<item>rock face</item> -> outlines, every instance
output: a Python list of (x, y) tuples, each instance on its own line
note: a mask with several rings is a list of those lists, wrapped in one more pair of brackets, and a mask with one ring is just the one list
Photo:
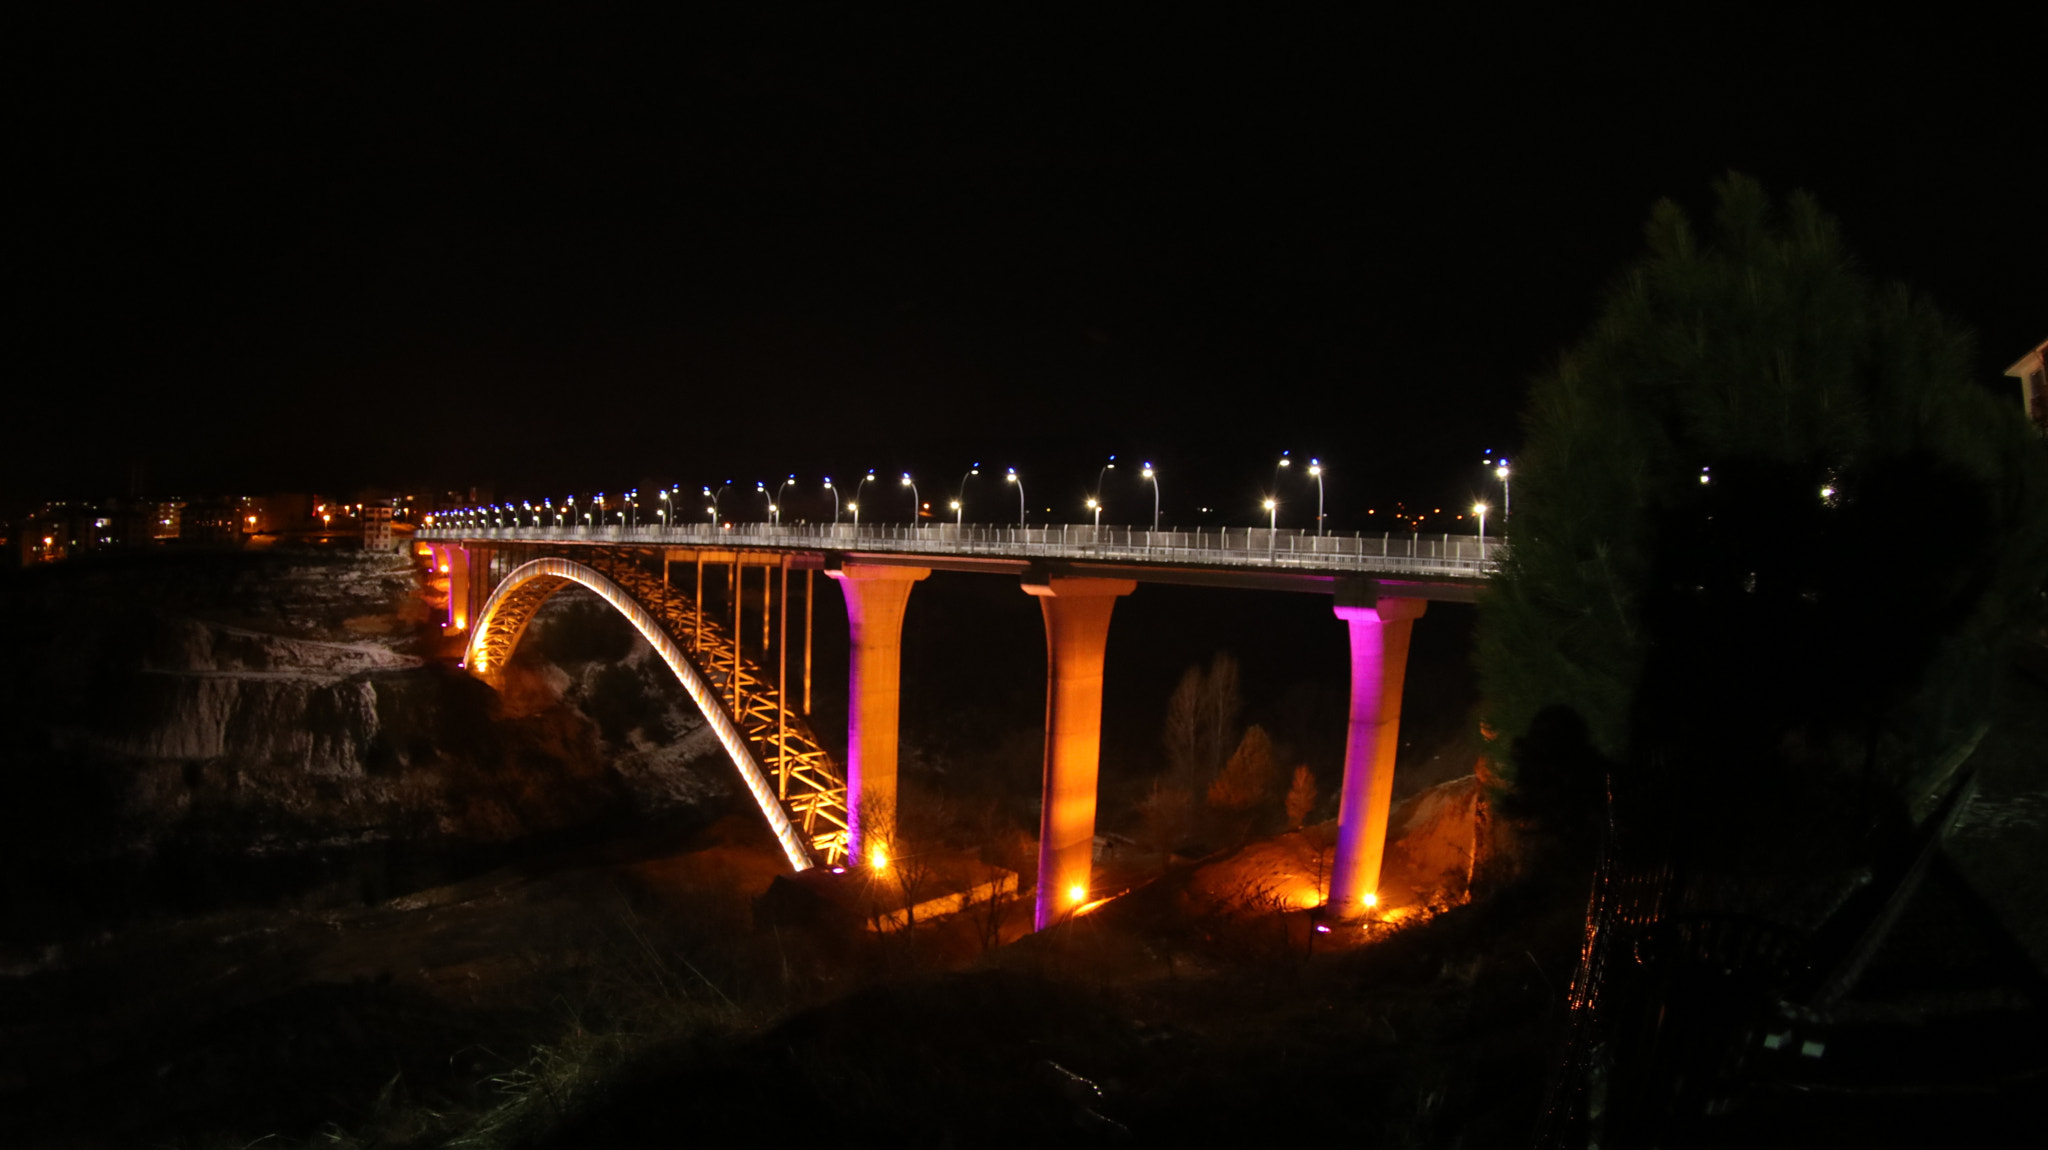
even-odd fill
[(1480, 780), (1470, 774), (1424, 789), (1397, 806), (1390, 816), (1389, 848), (1384, 870), (1390, 882), (1402, 884), (1407, 898), (1428, 897), (1433, 891), (1449, 902), (1462, 901), (1468, 889), (1474, 865), (1477, 817), (1481, 798)]
[(0, 867), (17, 875), (71, 872), (46, 890), (33, 878), (10, 879), (10, 901), (87, 904), (178, 858), (212, 867), (377, 849), (458, 851), (693, 810), (727, 794), (730, 767), (664, 666), (616, 615), (589, 598), (565, 592), (535, 621), (502, 697), (452, 666), (453, 647), (428, 620), (424, 571), (407, 557), (272, 553), (153, 556), (151, 561), (15, 573), (0, 583), (0, 606), (11, 623), (0, 662), (0, 780), (13, 799), (0, 805)]
[(379, 731), (376, 674), (417, 669), (424, 661), (369, 643), (331, 643), (285, 638), (240, 628), (185, 619), (152, 618), (144, 623), (152, 629), (144, 662), (102, 697), (83, 725), (58, 728), (61, 743), (132, 759), (191, 760), (225, 759), (290, 767), (311, 776), (361, 776)]

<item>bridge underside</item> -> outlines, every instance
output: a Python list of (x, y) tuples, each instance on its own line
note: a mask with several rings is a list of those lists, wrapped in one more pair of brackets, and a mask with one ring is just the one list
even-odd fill
[[(1114, 601), (1140, 582), (1325, 594), (1351, 633), (1351, 713), (1336, 850), (1327, 907), (1342, 916), (1374, 907), (1388, 820), (1409, 628), (1429, 601), (1474, 602), (1482, 581), (1453, 572), (1304, 569), (1300, 566), (1156, 561), (763, 546), (707, 537), (703, 545), (575, 538), (446, 540), (436, 535), (436, 566), (450, 575), (449, 633), (475, 618), (472, 669), (488, 678), (503, 665), (539, 606), (569, 580), (591, 586), (636, 622), (703, 708), (799, 870), (816, 861), (884, 866), (895, 815), (898, 667), (902, 606), (915, 582), (933, 570), (1004, 576), (1039, 598), (1047, 629), (1048, 706), (1036, 922), (1043, 927), (1089, 899), (1104, 644)], [(840, 581), (850, 619), (848, 764), (842, 772), (809, 728), (811, 586), (819, 569)], [(789, 688), (791, 571), (804, 574), (801, 706), (793, 705)], [(761, 576), (759, 663), (747, 657), (741, 587), (757, 570)], [(703, 608), (706, 574), (724, 572), (729, 622), (714, 621)], [(693, 565), (697, 574), (687, 595), (670, 586), (666, 573), (678, 562)], [(780, 599), (779, 642), (768, 610)], [(778, 661), (772, 677), (763, 665), (772, 649)]]

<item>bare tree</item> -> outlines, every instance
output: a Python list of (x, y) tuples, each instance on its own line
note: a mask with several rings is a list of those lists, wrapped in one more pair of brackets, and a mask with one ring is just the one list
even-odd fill
[(1228, 762), (1209, 788), (1207, 794), (1209, 805), (1218, 811), (1241, 815), (1252, 812), (1271, 792), (1276, 771), (1271, 740), (1263, 728), (1256, 724), (1248, 728)]
[(1218, 653), (1213, 659), (1204, 683), (1202, 740), (1203, 748), (1202, 768), (1205, 774), (1221, 767), (1237, 741), (1237, 724), (1242, 705), (1238, 663), (1227, 653)]
[(1171, 698), (1162, 734), (1168, 759), (1170, 775), (1190, 791), (1207, 785), (1237, 742), (1237, 720), (1242, 706), (1237, 663), (1229, 654), (1217, 653), (1206, 672), (1199, 665), (1186, 670)]

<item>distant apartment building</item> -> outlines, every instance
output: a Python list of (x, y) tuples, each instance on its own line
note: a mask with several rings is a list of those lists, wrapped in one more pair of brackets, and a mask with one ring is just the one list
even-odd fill
[(395, 504), (393, 500), (368, 500), (358, 505), (362, 536), (363, 550), (387, 552), (395, 548), (394, 520)]
[(240, 541), (245, 531), (253, 529), (257, 517), (245, 510), (241, 501), (192, 501), (184, 506), (180, 519), (180, 540), (202, 543), (235, 543)]
[(185, 501), (177, 499), (158, 500), (149, 506), (152, 512), (149, 518), (149, 536), (155, 540), (173, 540), (181, 537), (183, 511), (186, 505)]
[(2027, 417), (2041, 435), (2048, 438), (2048, 339), (2044, 341), (2006, 370), (2005, 374), (2016, 378), (2020, 381), (2022, 400)]

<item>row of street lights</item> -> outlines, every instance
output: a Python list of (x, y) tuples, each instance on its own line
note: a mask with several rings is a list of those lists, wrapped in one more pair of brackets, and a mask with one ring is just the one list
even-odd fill
[[(599, 525), (606, 521), (606, 493), (600, 492), (579, 511), (576, 496), (569, 496), (559, 508), (549, 499), (540, 504), (495, 505), (437, 514), (436, 519), (458, 519), (472, 526), (543, 526), (552, 526)], [(764, 481), (756, 481), (755, 490), (763, 497), (769, 522), (778, 526), (788, 487), (799, 484), (792, 472), (771, 492)], [(1099, 469), (1093, 491), (1083, 502), (1098, 529), (1105, 504), (1103, 487), (1108, 471), (1117, 469), (1116, 457), (1112, 454)], [(1269, 514), (1269, 529), (1277, 531), (1278, 494), (1283, 475), (1293, 467), (1291, 452), (1282, 452), (1275, 465), (1273, 491), (1260, 504)], [(681, 521), (680, 485), (659, 490), (658, 520), (664, 526)], [(1324, 535), (1326, 523), (1322, 464), (1318, 458), (1310, 458), (1305, 474), (1315, 479), (1317, 489), (1316, 534)], [(634, 488), (621, 496), (614, 512), (621, 526), (637, 527), (639, 490)], [(714, 526), (721, 520), (721, 501), (734, 484), (729, 478), (716, 489), (704, 484), (705, 512)], [(1153, 530), (1160, 530), (1162, 506), (1158, 472), (1148, 460), (1140, 467), (1140, 479), (1150, 485), (1154, 499)], [(948, 509), (955, 512), (956, 525), (964, 525), (964, 502), (968, 481), (981, 473), (978, 461), (963, 474)], [(1500, 458), (1496, 466), (1490, 450), (1485, 459), (1502, 485), (1504, 515), (1511, 515), (1510, 470), (1507, 458)], [(860, 500), (866, 484), (878, 481), (874, 470), (868, 471), (842, 506), (856, 526), (860, 520)], [(1003, 478), (1017, 490), (1020, 528), (1028, 522), (1028, 509), (1022, 476), (1011, 466)], [(898, 485), (911, 491), (915, 523), (924, 507), (912, 474), (903, 472)], [(834, 524), (842, 520), (841, 492), (827, 475), (821, 487), (832, 494)], [(1473, 504), (1483, 541), (1486, 503)]]

